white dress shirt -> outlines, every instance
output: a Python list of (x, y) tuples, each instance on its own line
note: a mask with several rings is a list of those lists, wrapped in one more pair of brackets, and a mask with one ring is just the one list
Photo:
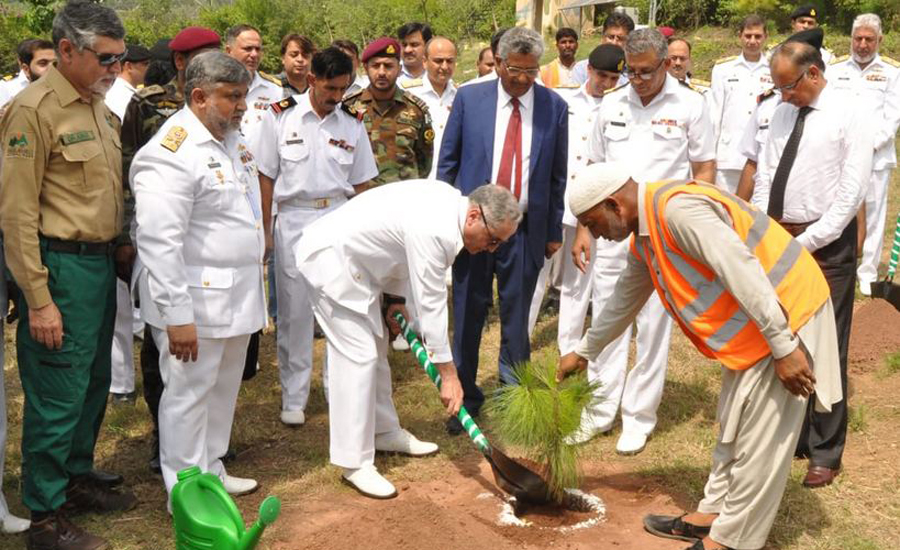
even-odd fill
[[(285, 97), (285, 90), (281, 85), (262, 77), (259, 72), (255, 72), (246, 96), (247, 109), (241, 122), (241, 132), (247, 143), (256, 143), (255, 134), (259, 129), (259, 124), (262, 120), (265, 112), (271, 103), (279, 101)], [(253, 150), (254, 155), (258, 152)]]
[[(571, 180), (580, 169), (588, 165), (589, 141), (600, 107), (602, 98), (591, 96), (587, 90), (587, 83), (578, 88), (557, 90), (567, 103), (569, 116), (568, 159), (567, 172)], [(571, 227), (577, 227), (577, 219), (571, 212), (568, 205), (568, 187), (566, 193), (563, 223)]]
[(715, 145), (712, 125), (703, 95), (667, 75), (663, 88), (645, 107), (631, 85), (619, 88), (605, 95), (590, 140), (589, 157), (592, 162), (627, 162), (633, 169), (632, 177), (639, 182), (652, 182), (668, 179), (688, 179), (691, 175), (691, 162), (703, 162), (715, 159)]
[(137, 248), (144, 267), (139, 279), (142, 314), (146, 322), (157, 328), (194, 323), (200, 338), (226, 338), (255, 332), (265, 326), (266, 316), (263, 282), (263, 256), (265, 247), (257, 167), (240, 134), (232, 131), (223, 141), (216, 140), (189, 108), (185, 107), (168, 119), (147, 145), (138, 152), (131, 166), (130, 177), (136, 200)]
[(382, 292), (410, 296), (416, 305), (429, 358), (436, 363), (452, 361), (452, 355), (448, 333), (447, 286), (444, 277), (463, 246), (462, 234), (469, 200), (451, 185), (437, 185), (431, 180), (407, 180), (371, 189), (307, 226), (296, 248), (297, 267), (314, 290), (340, 306), (369, 317), (374, 335), (384, 335), (380, 307)]
[[(829, 82), (811, 105), (812, 109), (807, 115), (796, 158), (787, 181), (784, 198), (783, 221), (789, 223), (813, 223), (797, 239), (807, 250), (814, 251), (836, 240), (856, 214), (863, 200), (871, 173), (873, 153), (873, 128), (864, 111), (847, 102)], [(772, 181), (784, 149), (798, 116), (799, 109), (790, 103), (782, 102), (776, 109), (770, 124), (769, 133), (758, 162), (758, 178), (751, 201), (763, 211), (767, 211)]]
[(744, 131), (753, 115), (759, 96), (773, 86), (768, 62), (763, 55), (758, 62), (747, 61), (741, 54), (735, 58), (719, 63), (712, 70), (711, 94), (706, 96), (710, 101), (710, 111), (717, 141), (717, 168), (723, 170), (741, 170), (745, 163), (745, 158), (740, 151), (740, 144)]
[(256, 159), (261, 173), (276, 181), (273, 198), (275, 202), (294, 199), (309, 201), (325, 198), (349, 197), (354, 194), (353, 186), (361, 184), (377, 176), (378, 170), (364, 124), (338, 107), (321, 119), (312, 108), (309, 94), (291, 96), (296, 104), (279, 113), (269, 108), (264, 114), (253, 142), (249, 143), (250, 150), (256, 151)]
[(17, 76), (8, 81), (4, 81), (0, 82), (0, 108), (13, 99), (16, 95), (27, 87), (31, 83), (23, 70), (20, 71)]
[(135, 87), (131, 85), (128, 81), (120, 76), (115, 81), (113, 85), (107, 93), (105, 97), (105, 102), (108, 108), (122, 121), (129, 102), (136, 91)]
[(427, 179), (436, 179), (439, 152), (443, 135), (457, 91), (455, 83), (451, 80), (446, 85), (443, 94), (439, 95), (434, 89), (430, 79), (425, 77), (420, 85), (405, 89), (423, 100), (427, 105), (432, 121), (432, 127), (435, 133), (433, 142), (434, 150), (434, 161)]
[[(523, 96), (519, 97), (519, 109), (521, 117), (521, 147), (522, 151), (521, 167), (522, 171), (521, 184), (522, 188), (519, 194), (519, 204), (523, 212), (527, 211), (528, 199), (528, 184), (530, 172), (530, 158), (532, 138), (534, 107), (534, 90), (532, 86)], [(498, 96), (496, 112), (491, 182), (496, 184), (502, 159), (507, 129), (513, 112), (512, 97), (504, 90), (501, 81), (497, 78)], [(512, 165), (510, 181), (510, 190), (515, 193), (516, 181), (516, 162), (514, 158)]]
[(740, 142), (739, 149), (742, 158), (758, 162), (761, 150), (765, 144), (768, 134), (772, 117), (776, 109), (781, 102), (781, 96), (779, 92), (773, 92), (773, 96), (764, 99), (757, 104), (745, 128)]
[(874, 149), (873, 170), (882, 170), (895, 167), (897, 163), (895, 137), (900, 125), (900, 67), (886, 62), (879, 54), (863, 69), (851, 57), (827, 68), (828, 84), (844, 94), (847, 102), (863, 106), (867, 109), (867, 117), (874, 121)]

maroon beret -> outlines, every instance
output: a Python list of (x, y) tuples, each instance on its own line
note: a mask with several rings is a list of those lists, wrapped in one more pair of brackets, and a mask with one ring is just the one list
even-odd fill
[(401, 48), (399, 43), (396, 39), (389, 37), (382, 37), (370, 43), (365, 49), (360, 60), (365, 63), (370, 59), (374, 57), (394, 57), (400, 60)]
[(667, 26), (662, 26), (657, 29), (662, 33), (664, 37), (668, 39), (675, 35), (675, 29), (671, 27)]
[(169, 49), (173, 52), (187, 53), (201, 48), (210, 47), (218, 48), (221, 44), (220, 36), (213, 30), (203, 27), (187, 27), (178, 33), (169, 43)]

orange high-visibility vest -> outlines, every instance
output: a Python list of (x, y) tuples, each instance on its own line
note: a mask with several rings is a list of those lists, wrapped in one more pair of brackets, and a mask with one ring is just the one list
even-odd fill
[(665, 181), (645, 185), (644, 209), (649, 237), (631, 241), (631, 251), (647, 264), (655, 287), (666, 309), (703, 354), (716, 359), (730, 369), (742, 370), (750, 367), (771, 353), (769, 346), (756, 325), (726, 288), (713, 270), (682, 251), (671, 236), (665, 217), (665, 208), (671, 198), (679, 194), (703, 195), (722, 205), (729, 213), (734, 230), (749, 250), (760, 262), (787, 316), (791, 330), (795, 333), (823, 306), (831, 294), (823, 274), (811, 254), (776, 222), (758, 209), (723, 190), (712, 185), (679, 181)]
[(559, 62), (558, 58), (540, 68), (541, 82), (548, 88), (557, 88), (560, 82), (559, 67)]

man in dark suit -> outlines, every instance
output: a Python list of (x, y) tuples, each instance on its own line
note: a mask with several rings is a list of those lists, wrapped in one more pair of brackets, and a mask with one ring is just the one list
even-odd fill
[[(439, 156), (438, 179), (452, 184), (466, 194), (486, 182), (509, 188), (515, 195), (525, 216), (516, 234), (495, 251), (472, 255), (462, 250), (453, 267), (454, 340), (453, 353), (465, 395), (464, 404), (471, 414), (477, 415), (485, 397), (476, 384), (480, 341), (488, 307), (492, 300), (493, 277), (496, 273), (500, 300), (501, 342), (499, 365), (501, 383), (513, 383), (512, 368), (530, 357), (530, 346), (527, 328), (529, 307), (541, 266), (561, 247), (563, 200), (566, 178), (568, 126), (566, 102), (554, 92), (536, 84), (543, 47), (541, 35), (528, 29), (514, 28), (504, 34), (498, 46), (497, 59), (498, 79), (460, 88), (447, 123)], [(454, 417), (446, 423), (449, 434), (461, 433), (462, 427)]]

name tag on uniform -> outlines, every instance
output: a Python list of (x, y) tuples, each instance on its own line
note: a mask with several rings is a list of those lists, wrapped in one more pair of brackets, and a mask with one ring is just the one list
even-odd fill
[(81, 131), (64, 134), (60, 137), (62, 144), (66, 146), (82, 142), (94, 140), (95, 138), (93, 131), (89, 130)]
[(738, 78), (731, 78), (726, 81), (728, 82), (738, 82), (741, 80)]
[(304, 143), (304, 140), (301, 138), (298, 138), (294, 139), (289, 139), (285, 141), (286, 146), (287, 145), (299, 145)]
[(610, 121), (609, 124), (612, 126), (623, 127), (627, 126), (625, 122), (617, 121)]
[(327, 142), (331, 145), (336, 146), (349, 152), (353, 152), (355, 149), (355, 147), (347, 144), (345, 140), (336, 140), (332, 138)]

